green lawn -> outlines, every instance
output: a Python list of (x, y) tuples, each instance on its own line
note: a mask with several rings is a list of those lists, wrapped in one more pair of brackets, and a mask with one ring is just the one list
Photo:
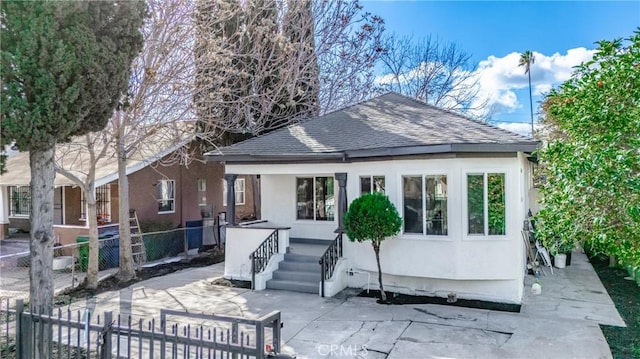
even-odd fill
[(627, 325), (627, 328), (614, 327), (610, 326), (601, 326), (603, 332), (606, 339), (610, 346), (614, 358), (631, 358), (640, 359), (640, 287), (633, 281), (623, 279), (629, 275), (625, 269), (609, 267), (607, 258), (601, 256), (591, 257), (591, 262), (601, 280), (615, 304), (617, 309)]

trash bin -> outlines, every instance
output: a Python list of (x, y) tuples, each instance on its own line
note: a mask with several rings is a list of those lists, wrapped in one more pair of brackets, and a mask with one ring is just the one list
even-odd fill
[(78, 248), (78, 271), (86, 271), (88, 267), (89, 246), (88, 241), (89, 243), (89, 236), (77, 236), (76, 243), (82, 243)]
[[(99, 270), (118, 267), (119, 265), (119, 241), (118, 237), (106, 236), (103, 235), (98, 238), (103, 240), (99, 242)], [(78, 249), (78, 267), (79, 271), (86, 271), (88, 267), (89, 247), (89, 236), (77, 236), (76, 241), (78, 243), (82, 243)], [(103, 241), (106, 238), (111, 238)]]
[(109, 238), (102, 241), (100, 247), (99, 253), (100, 261), (100, 270), (119, 267), (119, 238), (111, 236)]
[(202, 232), (203, 220), (196, 220), (194, 221), (186, 221), (186, 233), (187, 237), (188, 249), (202, 248), (203, 243)]

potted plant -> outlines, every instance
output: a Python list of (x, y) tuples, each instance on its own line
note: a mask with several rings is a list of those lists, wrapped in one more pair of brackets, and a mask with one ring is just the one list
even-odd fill
[(549, 248), (554, 260), (554, 265), (558, 268), (563, 268), (566, 266), (570, 265), (571, 259), (571, 255), (572, 251), (575, 247), (575, 243), (570, 239), (564, 239), (560, 237), (555, 237)]

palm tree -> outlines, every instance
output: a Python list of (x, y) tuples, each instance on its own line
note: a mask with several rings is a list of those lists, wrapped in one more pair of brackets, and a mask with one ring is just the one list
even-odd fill
[(528, 74), (529, 91), (530, 101), (531, 126), (531, 135), (533, 139), (534, 133), (534, 128), (533, 111), (532, 98), (531, 75), (530, 70), (531, 64), (535, 63), (535, 58), (533, 54), (530, 50), (526, 50), (520, 57), (518, 66), (525, 66), (525, 74)]

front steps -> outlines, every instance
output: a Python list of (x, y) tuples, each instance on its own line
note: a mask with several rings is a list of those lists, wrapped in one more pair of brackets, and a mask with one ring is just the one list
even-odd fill
[(321, 269), (319, 263), (320, 258), (328, 246), (330, 242), (325, 240), (305, 239), (291, 238), (288, 252), (284, 256), (284, 260), (280, 262), (277, 270), (273, 272), (273, 277), (266, 284), (267, 289), (271, 289), (286, 290), (296, 292), (319, 294), (319, 287), (321, 279)]

